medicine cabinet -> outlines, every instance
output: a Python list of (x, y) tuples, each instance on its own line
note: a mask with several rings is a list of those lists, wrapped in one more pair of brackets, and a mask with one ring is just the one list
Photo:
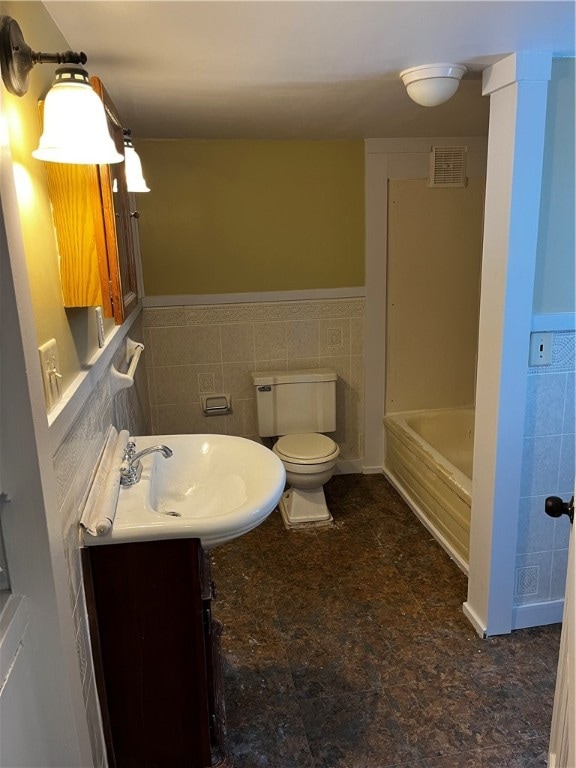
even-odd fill
[[(78, 165), (55, 163), (45, 163), (49, 191), (58, 245), (63, 303), (66, 308), (102, 306), (104, 316), (115, 319), (116, 324), (121, 324), (138, 300), (134, 242), (124, 164), (120, 162), (112, 165)], [(119, 152), (124, 153), (123, 131), (118, 112), (99, 78), (91, 76), (90, 83), (103, 101), (108, 120), (109, 130)]]

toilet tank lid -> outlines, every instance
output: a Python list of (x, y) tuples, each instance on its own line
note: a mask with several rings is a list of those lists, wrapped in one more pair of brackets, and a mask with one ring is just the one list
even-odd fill
[(258, 371), (252, 372), (253, 385), (267, 385), (291, 383), (299, 382), (300, 383), (334, 381), (337, 379), (337, 375), (333, 370), (326, 368), (318, 368), (314, 369), (299, 369), (287, 371), (285, 370)]

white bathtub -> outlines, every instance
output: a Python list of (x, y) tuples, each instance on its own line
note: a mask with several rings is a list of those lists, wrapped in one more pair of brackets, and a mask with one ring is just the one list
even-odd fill
[(386, 444), (385, 472), (420, 519), (464, 571), (468, 572), (468, 563), (474, 432), (474, 409), (470, 408), (392, 414), (385, 418)]

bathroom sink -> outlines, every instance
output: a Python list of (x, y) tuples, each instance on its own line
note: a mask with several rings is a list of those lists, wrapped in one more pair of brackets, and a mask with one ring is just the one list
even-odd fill
[(157, 451), (141, 458), (142, 472), (139, 482), (132, 486), (120, 488), (115, 518), (110, 533), (104, 536), (85, 536), (85, 544), (107, 544), (173, 538), (200, 538), (205, 549), (210, 549), (245, 534), (264, 521), (278, 503), (285, 486), (285, 472), (281, 461), (263, 445), (247, 439), (231, 436), (194, 434), (132, 437), (138, 451), (160, 444), (167, 445), (174, 453), (167, 459)]

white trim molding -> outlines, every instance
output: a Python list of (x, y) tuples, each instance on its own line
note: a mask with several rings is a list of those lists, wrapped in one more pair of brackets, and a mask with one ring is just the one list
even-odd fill
[(513, 609), (512, 622), (512, 630), (520, 629), (557, 623), (561, 623), (563, 619), (564, 599), (515, 606)]
[(186, 306), (224, 304), (254, 303), (288, 301), (321, 300), (364, 297), (366, 289), (362, 286), (357, 287), (350, 287), (285, 291), (258, 292), (250, 293), (201, 294), (145, 296), (142, 301), (145, 308), (176, 306)]
[(122, 325), (115, 327), (111, 334), (106, 340), (106, 345), (95, 353), (82, 372), (78, 374), (74, 380), (65, 392), (62, 399), (54, 409), (48, 413), (47, 417), (49, 428), (49, 434), (52, 456), (56, 453), (65, 436), (82, 409), (87, 399), (102, 377), (108, 370), (116, 352), (123, 342), (126, 335), (142, 311), (140, 303), (131, 313)]
[(468, 598), (465, 611), (476, 627), (484, 627), (487, 635), (508, 634), (512, 629), (515, 568), (526, 391), (526, 364), (532, 319), (532, 302), (535, 271), (545, 135), (548, 79), (551, 73), (552, 53), (528, 52), (514, 54), (495, 64), (484, 72), (484, 93), (490, 95), (490, 114), (480, 317), (476, 395), (476, 420), (474, 455), (483, 459), (474, 463), (470, 544)]
[(560, 331), (576, 331), (576, 313), (567, 312), (559, 313), (535, 314), (532, 318), (531, 330), (534, 332)]
[(365, 223), (366, 298), (365, 313), (365, 465), (364, 472), (380, 472), (384, 470), (385, 438), (383, 423), (385, 407), (386, 311), (387, 290), (388, 188), (389, 179), (416, 179), (427, 178), (429, 174), (429, 159), (432, 146), (466, 145), (468, 149), (467, 177), (485, 176), (487, 139), (483, 137), (425, 137), (421, 138), (366, 139), (365, 144)]

